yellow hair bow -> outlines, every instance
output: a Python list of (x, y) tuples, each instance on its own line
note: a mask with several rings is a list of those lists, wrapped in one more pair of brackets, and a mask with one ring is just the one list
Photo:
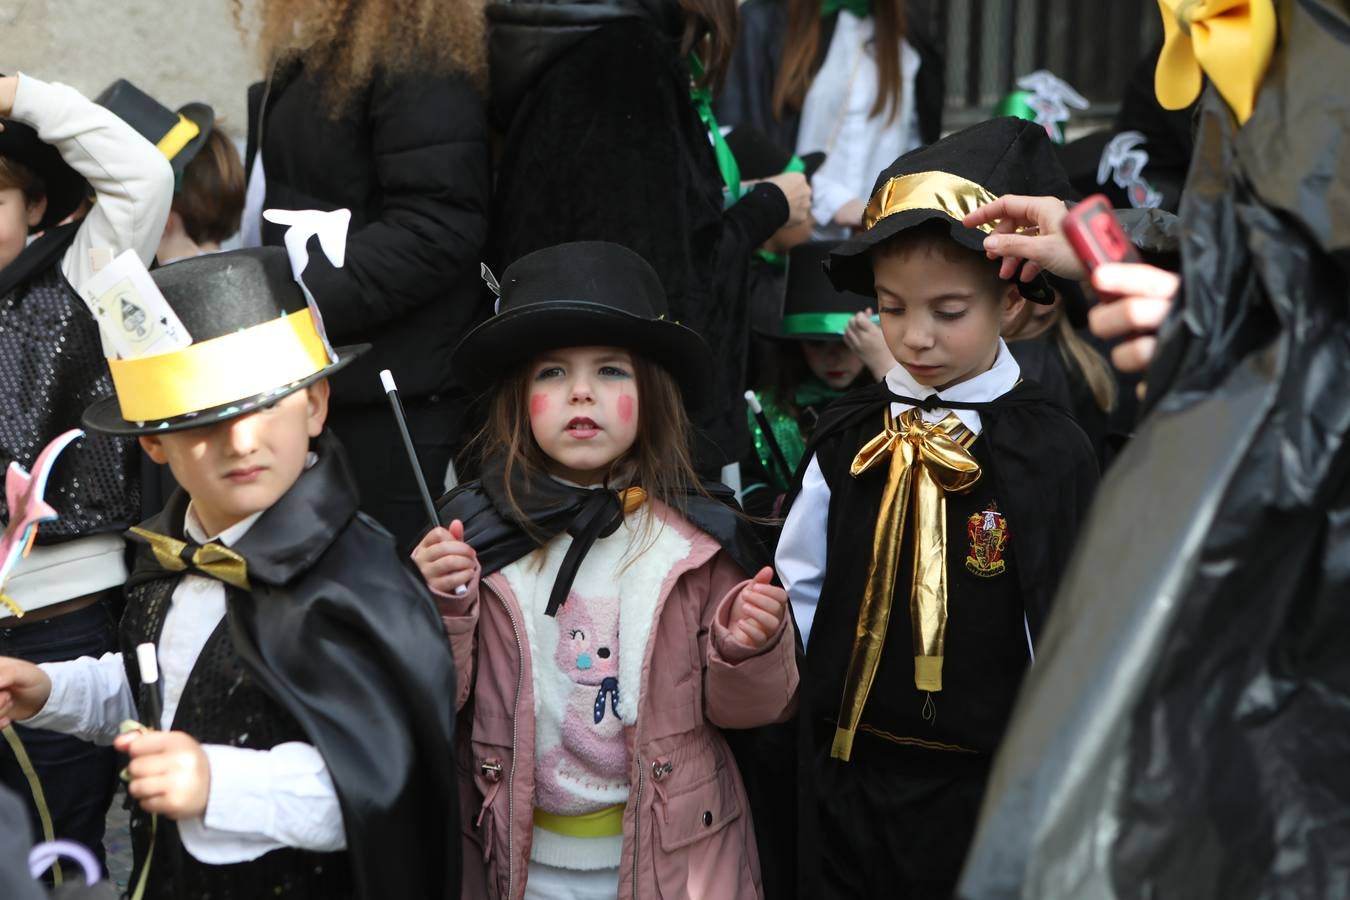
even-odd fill
[(1166, 109), (1182, 109), (1193, 102), (1201, 91), (1202, 73), (1209, 77), (1241, 125), (1250, 118), (1260, 85), (1273, 53), (1276, 33), (1276, 15), (1272, 0), (1158, 0), (1163, 18), (1165, 41), (1155, 72), (1155, 93), (1160, 104)]

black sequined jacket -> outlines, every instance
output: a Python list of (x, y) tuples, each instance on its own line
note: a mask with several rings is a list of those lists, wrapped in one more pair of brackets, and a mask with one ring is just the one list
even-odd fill
[[(26, 248), (18, 258), (0, 272), (0, 468), (16, 461), (27, 470), (48, 442), (68, 429), (79, 427), (84, 409), (114, 392), (104, 355), (97, 324), (62, 272), (61, 261), (79, 226), (75, 222), (49, 231)], [(59, 457), (47, 482), (45, 498), (60, 517), (39, 530), (38, 543), (55, 543), (79, 537), (120, 532), (137, 520), (139, 512), (139, 452), (133, 440), (92, 433), (69, 446)], [(0, 495), (0, 516), (10, 517), (5, 499)]]

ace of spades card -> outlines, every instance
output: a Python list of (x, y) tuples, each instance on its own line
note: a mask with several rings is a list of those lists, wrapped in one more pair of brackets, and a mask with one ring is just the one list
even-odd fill
[(81, 295), (97, 320), (108, 348), (124, 359), (152, 356), (184, 348), (192, 343), (191, 337), (152, 280), (140, 259), (134, 252), (128, 249), (81, 286)]

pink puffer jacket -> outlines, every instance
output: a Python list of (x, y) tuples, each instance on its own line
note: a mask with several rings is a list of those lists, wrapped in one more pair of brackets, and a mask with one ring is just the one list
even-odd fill
[[(731, 638), (727, 628), (732, 601), (746, 583), (745, 576), (713, 540), (663, 504), (653, 500), (652, 511), (692, 543), (690, 554), (666, 575), (643, 666), (637, 725), (626, 729), (632, 788), (625, 809), (619, 900), (755, 900), (762, 897), (757, 852), (745, 790), (729, 748), (718, 728), (748, 728), (782, 720), (792, 713), (798, 681), (790, 619), (787, 615), (769, 647), (754, 656)], [(519, 603), (500, 573), (473, 584), (467, 597), (440, 600), (457, 667), (460, 726), (459, 759), (464, 845), (464, 899), (469, 900), (522, 900), (533, 833), (535, 746), (531, 662)]]

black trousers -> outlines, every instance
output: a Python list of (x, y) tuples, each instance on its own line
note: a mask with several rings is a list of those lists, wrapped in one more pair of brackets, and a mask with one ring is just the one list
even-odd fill
[(947, 900), (953, 896), (973, 834), (988, 775), (989, 758), (958, 759), (947, 753), (921, 751), (895, 754), (869, 754), (861, 736), (849, 763), (828, 758), (828, 744), (818, 754), (816, 764), (822, 873), (825, 897), (841, 900)]
[[(82, 843), (104, 861), (103, 839), (105, 819), (115, 791), (118, 765), (113, 747), (100, 747), (57, 732), (31, 729), (15, 723), (14, 728), (35, 768), (52, 818), (55, 836)], [(37, 663), (70, 660), (83, 655), (97, 657), (115, 648), (115, 629), (105, 603), (99, 603), (50, 619), (41, 619), (41, 610), (29, 614), (36, 620), (0, 630), (0, 654)], [(30, 786), (8, 742), (0, 741), (0, 781), (20, 798), (28, 812), (32, 835), (42, 841), (42, 828)]]
[[(327, 426), (339, 437), (346, 451), (359, 489), (362, 509), (395, 535), (399, 550), (408, 549), (431, 527), (389, 404), (333, 404)], [(427, 400), (408, 399), (404, 402), (408, 426), (433, 500), (443, 493), (444, 478), (451, 458), (472, 436), (466, 433), (464, 404), (447, 399)]]

